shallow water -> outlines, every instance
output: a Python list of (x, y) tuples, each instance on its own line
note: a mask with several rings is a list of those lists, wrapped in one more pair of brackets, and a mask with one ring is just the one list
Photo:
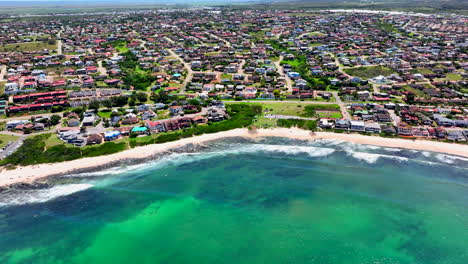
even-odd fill
[(276, 138), (255, 142), (236, 140), (216, 141), (198, 153), (177, 153), (143, 164), (117, 168), (91, 173), (68, 175), (55, 180), (56, 186), (41, 190), (20, 190), (0, 194), (0, 263), (348, 263), (379, 263), (468, 264), (468, 160), (443, 154), (357, 145), (335, 141), (323, 141), (307, 143)]

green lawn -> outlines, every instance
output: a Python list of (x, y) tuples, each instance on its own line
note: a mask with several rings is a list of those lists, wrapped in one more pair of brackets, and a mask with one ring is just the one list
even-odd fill
[[(301, 102), (295, 103), (286, 102), (276, 103), (268, 103), (258, 102), (257, 104), (261, 104), (263, 109), (264, 114), (284, 115), (293, 116), (298, 116), (309, 117), (308, 113), (305, 110), (305, 108), (312, 109), (318, 112), (320, 110), (329, 112), (333, 112), (340, 111), (339, 105), (335, 104), (321, 104), (299, 103)], [(230, 102), (225, 102), (228, 104)]]
[(232, 80), (232, 78), (233, 78), (231, 74), (227, 74), (223, 73), (221, 76), (221, 79), (227, 79)]
[(284, 64), (288, 64), (292, 66), (293, 67), (298, 67), (301, 63), (301, 61), (297, 59), (293, 59), (295, 60), (284, 60), (279, 63)]
[[(282, 115), (299, 116), (303, 114), (304, 106), (306, 104), (294, 103), (261, 103), (263, 108), (265, 113), (268, 114)], [(268, 109), (268, 112), (265, 111)]]
[(426, 68), (417, 68), (417, 72), (424, 75), (427, 74), (433, 74), (435, 73), (431, 70)]
[(277, 119), (267, 118), (263, 116), (259, 116), (256, 121), (252, 124), (258, 128), (268, 128), (275, 127), (276, 125)]
[(111, 116), (112, 111), (100, 111), (99, 113), (98, 111), (98, 116), (102, 118), (108, 118), (108, 120)]
[(8, 135), (0, 134), (0, 148), (2, 148), (7, 145), (10, 141), (15, 141), (19, 138), (18, 136)]
[(370, 66), (368, 67), (360, 67), (350, 68), (344, 69), (345, 72), (352, 76), (364, 78), (368, 79), (382, 75), (387, 76), (395, 72), (391, 69), (383, 66)]
[(55, 40), (53, 44), (49, 44), (48, 42), (37, 41), (39, 42), (14, 43), (12, 44), (7, 44), (0, 46), (0, 52), (19, 51), (17, 52), (26, 51), (39, 51), (45, 49), (53, 50), (57, 49), (56, 41)]
[(404, 88), (406, 90), (412, 92), (418, 97), (425, 97), (426, 95), (422, 91), (411, 87), (407, 85), (405, 85)]
[(320, 111), (316, 111), (317, 115), (321, 118), (342, 118), (342, 115), (340, 111), (326, 111), (318, 110)]
[(124, 53), (128, 52), (129, 49), (125, 46), (123, 45), (119, 45), (121, 46), (116, 46), (115, 48), (118, 52), (119, 53)]
[(0, 95), (3, 95), (4, 93), (4, 87), (6, 82), (0, 82)]
[[(463, 79), (460, 74), (448, 73), (447, 75), (446, 73), (446, 78), (449, 80), (455, 81), (459, 81)], [(1, 90), (0, 92), (1, 94)]]
[(58, 138), (56, 134), (52, 133), (51, 133), (49, 137), (43, 142), (45, 142), (45, 146), (47, 149), (57, 145), (65, 144), (65, 142)]

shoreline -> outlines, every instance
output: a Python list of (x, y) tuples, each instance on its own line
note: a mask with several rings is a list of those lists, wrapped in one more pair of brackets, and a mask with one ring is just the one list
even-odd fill
[(253, 139), (265, 137), (283, 137), (292, 139), (313, 141), (323, 139), (336, 140), (340, 140), (352, 143), (394, 148), (408, 149), (443, 153), (468, 158), (468, 146), (459, 144), (441, 142), (424, 140), (412, 140), (396, 138), (387, 138), (354, 134), (346, 134), (327, 132), (315, 132), (294, 128), (257, 129), (253, 130), (242, 128), (210, 134), (205, 134), (166, 143), (143, 146), (104, 156), (91, 157), (57, 163), (40, 164), (21, 167), (12, 170), (0, 169), (0, 187), (6, 187), (12, 185), (21, 183), (30, 184), (38, 180), (53, 176), (79, 172), (80, 171), (96, 169), (112, 165), (120, 162), (134, 160), (143, 160), (165, 152), (191, 144), (196, 145), (219, 139), (238, 137)]

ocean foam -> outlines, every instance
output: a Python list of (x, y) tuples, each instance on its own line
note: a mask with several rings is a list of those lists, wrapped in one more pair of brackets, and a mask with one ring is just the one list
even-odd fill
[(439, 161), (446, 164), (453, 164), (458, 161), (461, 161), (468, 162), (468, 159), (456, 156), (453, 156), (445, 154), (436, 154), (434, 157)]
[(20, 193), (10, 193), (0, 196), (0, 207), (3, 206), (19, 205), (35, 203), (41, 203), (63, 196), (65, 196), (88, 189), (94, 186), (91, 184), (86, 184), (74, 184), (58, 185), (51, 188), (46, 189), (34, 190), (21, 190)]

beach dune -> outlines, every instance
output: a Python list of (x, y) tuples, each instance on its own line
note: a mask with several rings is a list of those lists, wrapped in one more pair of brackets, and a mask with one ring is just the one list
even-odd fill
[(2, 169), (0, 172), (0, 187), (4, 187), (10, 185), (20, 183), (30, 183), (43, 178), (50, 176), (70, 173), (89, 168), (96, 168), (119, 161), (135, 159), (142, 159), (180, 147), (189, 144), (199, 144), (218, 139), (237, 137), (243, 137), (253, 139), (263, 137), (285, 137), (293, 139), (306, 140), (329, 139), (346, 141), (351, 143), (372, 145), (386, 147), (399, 148), (438, 152), (465, 157), (468, 157), (468, 146), (466, 145), (424, 140), (413, 140), (394, 138), (386, 138), (353, 134), (345, 134), (325, 132), (315, 132), (294, 128), (275, 128), (273, 129), (238, 129), (211, 134), (206, 134), (189, 138), (185, 138), (177, 141), (160, 144), (156, 144), (138, 147), (113, 154), (104, 156), (86, 158), (58, 163), (27, 166), (17, 168), (13, 170)]

